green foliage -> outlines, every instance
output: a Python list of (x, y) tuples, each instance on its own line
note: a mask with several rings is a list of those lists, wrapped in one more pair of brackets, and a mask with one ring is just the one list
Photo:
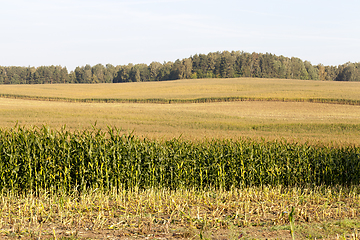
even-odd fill
[(29, 130), (20, 127), (10, 130), (0, 130), (0, 190), (37, 191), (41, 189), (59, 189), (70, 191), (75, 188), (81, 191), (90, 188), (110, 189), (123, 187), (128, 189), (137, 188), (163, 188), (174, 189), (185, 188), (206, 189), (210, 188), (227, 189), (249, 186), (276, 185), (290, 186), (313, 185), (348, 185), (360, 183), (358, 175), (360, 171), (360, 148), (353, 146), (335, 148), (330, 146), (316, 147), (305, 144), (288, 143), (284, 141), (264, 142), (257, 142), (249, 140), (214, 140), (199, 142), (184, 141), (179, 139), (160, 141), (136, 138), (131, 135), (122, 135), (118, 129), (110, 129), (106, 132), (99, 130), (76, 132), (72, 133), (63, 129), (59, 131), (54, 131), (45, 126), (40, 129), (36, 128)]
[(62, 83), (66, 83), (70, 82), (70, 76), (66, 68), (59, 66), (42, 66), (37, 68), (31, 67), (0, 67), (0, 84), (41, 84)]
[(360, 63), (348, 63), (344, 65), (339, 69), (339, 73), (336, 79), (336, 80), (341, 81), (360, 81)]
[(360, 81), (360, 63), (347, 63), (338, 67), (318, 65), (314, 66), (309, 62), (294, 57), (292, 58), (270, 54), (254, 53), (249, 53), (237, 51), (225, 51), (206, 54), (198, 54), (181, 60), (179, 59), (174, 62), (165, 62), (162, 64), (158, 62), (153, 62), (149, 65), (145, 64), (131, 64), (118, 66), (98, 64), (92, 67), (89, 65), (78, 67), (75, 70), (68, 73), (67, 69), (60, 66), (42, 66), (37, 68), (31, 67), (0, 67), (0, 84), (35, 84), (58, 83), (109, 83), (155, 81), (196, 78), (222, 78), (245, 77), (274, 78), (281, 78), (310, 80), (351, 81)]

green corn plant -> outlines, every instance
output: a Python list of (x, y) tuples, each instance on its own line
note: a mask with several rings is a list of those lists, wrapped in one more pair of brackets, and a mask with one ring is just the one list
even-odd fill
[(227, 190), (249, 186), (279, 185), (286, 186), (309, 185), (355, 185), (360, 183), (358, 176), (360, 169), (360, 148), (355, 146), (340, 147), (326, 146), (319, 147), (282, 141), (265, 142), (246, 139), (232, 140), (222, 140), (216, 139), (199, 142), (177, 139), (159, 141), (146, 139), (140, 139), (130, 134), (121, 134), (120, 129), (110, 128), (106, 131), (98, 129), (70, 132), (63, 128), (58, 131), (52, 130), (45, 126), (40, 128), (27, 129), (23, 127), (17, 126), (9, 130), (0, 129), (0, 190), (33, 191), (56, 189), (67, 191), (93, 189), (98, 188), (105, 191), (110, 189), (122, 187), (128, 189), (136, 188), (199, 189), (209, 189), (214, 188)]

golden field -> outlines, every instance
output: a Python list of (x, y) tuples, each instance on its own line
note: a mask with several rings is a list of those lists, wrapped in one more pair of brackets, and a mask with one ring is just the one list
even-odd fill
[[(140, 103), (79, 103), (55, 101), (42, 101), (0, 98), (0, 128), (13, 127), (17, 122), (21, 125), (30, 126), (40, 126), (45, 124), (57, 129), (65, 125), (70, 130), (90, 128), (95, 122), (99, 128), (103, 128), (115, 126), (127, 132), (134, 131), (134, 135), (155, 138), (171, 138), (180, 136), (190, 139), (215, 138), (235, 138), (244, 137), (274, 139), (284, 138), (291, 141), (309, 142), (334, 142), (342, 144), (359, 144), (360, 122), (360, 106), (352, 105), (299, 102), (280, 102), (254, 101), (202, 103), (164, 104)], [(108, 84), (20, 85), (1, 85), (0, 94), (9, 94), (48, 97), (81, 98), (113, 98), (142, 99), (149, 98), (182, 99), (208, 97), (244, 97), (305, 98), (322, 98), (360, 100), (360, 83), (308, 81), (298, 80), (241, 78), (237, 79), (209, 79), (181, 80), (165, 82), (153, 82)]]
[(345, 99), (360, 100), (360, 82), (333, 82), (279, 79), (249, 78), (232, 78), (224, 79), (215, 78), (211, 79), (197, 79), (181, 80), (158, 82), (146, 82), (107, 84), (54, 84), (24, 85), (0, 85), (0, 94), (13, 94), (33, 96), (75, 98), (103, 98), (142, 99), (151, 98), (182, 99), (212, 97), (232, 97), (236, 96), (251, 97), (261, 97), (265, 98), (269, 97), (288, 98), (324, 98)]
[(14, 99), (0, 99), (0, 120), (2, 129), (12, 127), (16, 124), (28, 126), (40, 126), (44, 124), (56, 129), (66, 125), (66, 128), (72, 130), (89, 128), (96, 123), (97, 127), (104, 128), (108, 126), (115, 126), (127, 132), (134, 131), (134, 134), (139, 136), (172, 138), (181, 136), (190, 139), (213, 138), (263, 137), (271, 139), (276, 138), (283, 138), (296, 141), (331, 141), (345, 143), (359, 143), (360, 123), (360, 106), (347, 105), (289, 102), (235, 102), (213, 103), (181, 104), (145, 104), (123, 103), (76, 103), (37, 101)]

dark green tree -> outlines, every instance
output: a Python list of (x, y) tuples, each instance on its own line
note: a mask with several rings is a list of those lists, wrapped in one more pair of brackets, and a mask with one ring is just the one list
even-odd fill
[(360, 81), (360, 64), (358, 63), (347, 63), (342, 67), (336, 79), (338, 81)]
[(319, 80), (319, 75), (318, 68), (314, 67), (309, 61), (305, 61), (304, 64), (306, 70), (308, 74), (308, 79), (313, 80)]
[(150, 64), (148, 68), (149, 72), (149, 80), (152, 81), (158, 81), (160, 80), (159, 77), (160, 70), (162, 66), (162, 64), (158, 62), (154, 62), (150, 63)]
[(233, 78), (235, 74), (234, 66), (235, 62), (235, 57), (230, 52), (226, 51), (225, 51), (221, 54), (220, 63), (220, 76), (223, 78)]

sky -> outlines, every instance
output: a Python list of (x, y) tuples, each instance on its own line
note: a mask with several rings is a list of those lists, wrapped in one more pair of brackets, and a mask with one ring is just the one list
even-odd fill
[(196, 54), (203, 54), (220, 51), (237, 51), (267, 53), (289, 57), (296, 57), (309, 61), (313, 64), (337, 65), (349, 62), (360, 62), (360, 1), (356, 0), (246, 0), (117, 0), (0, 0), (0, 66), (44, 66), (57, 65), (66, 66), (69, 71), (73, 70), (78, 66), (102, 64), (120, 65), (169, 61), (186, 58)]

